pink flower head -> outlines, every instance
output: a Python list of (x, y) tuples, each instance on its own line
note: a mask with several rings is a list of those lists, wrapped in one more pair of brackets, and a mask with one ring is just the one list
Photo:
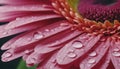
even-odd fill
[(22, 57), (24, 61), (26, 61), (27, 66), (32, 66), (36, 64), (38, 64), (37, 69), (120, 69), (120, 21), (119, 23), (120, 17), (120, 7), (119, 9), (120, 0), (109, 0), (111, 1), (105, 0), (53, 0), (0, 0), (0, 4), (3, 4), (3, 6), (0, 6), (0, 22), (10, 22), (8, 23), (0, 26), (0, 38), (20, 33), (18, 35), (7, 42), (0, 48), (3, 50), (7, 50), (2, 56), (2, 61), (7, 62), (15, 59), (19, 57)]

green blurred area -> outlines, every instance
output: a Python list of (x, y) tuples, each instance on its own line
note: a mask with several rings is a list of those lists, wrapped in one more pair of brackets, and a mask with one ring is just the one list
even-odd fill
[(32, 67), (27, 67), (25, 61), (21, 60), (17, 68), (18, 69), (36, 69), (36, 65)]
[(77, 11), (79, 0), (68, 0), (68, 2), (72, 8), (76, 11)]

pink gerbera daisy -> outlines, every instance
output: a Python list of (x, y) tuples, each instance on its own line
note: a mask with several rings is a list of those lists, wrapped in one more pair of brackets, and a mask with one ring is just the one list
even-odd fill
[(120, 69), (120, 21), (119, 23), (120, 17), (120, 0), (89, 0), (0, 0), (0, 4), (2, 4), (2, 6), (0, 6), (0, 22), (10, 22), (1, 26), (0, 27), (0, 38), (20, 33), (18, 35), (7, 42), (0, 48), (3, 50), (7, 50), (2, 56), (2, 61), (6, 62), (10, 61), (19, 57), (23, 57), (23, 60), (26, 62), (27, 66), (32, 66), (38, 64), (37, 69)]

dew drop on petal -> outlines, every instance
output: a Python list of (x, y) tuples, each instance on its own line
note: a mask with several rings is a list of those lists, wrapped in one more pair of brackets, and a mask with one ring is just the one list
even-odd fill
[(84, 64), (80, 64), (80, 69), (85, 69), (85, 65)]
[(118, 52), (119, 50), (120, 49), (117, 48), (113, 49), (113, 51)]
[(45, 8), (48, 6), (44, 4), (41, 6)]
[(27, 54), (31, 51), (27, 50), (23, 52), (25, 53), (26, 54)]
[(88, 62), (90, 64), (92, 64), (96, 62), (96, 60), (94, 59), (89, 59)]
[(46, 33), (47, 32), (51, 31), (49, 29), (45, 29)]
[(7, 35), (9, 33), (5, 31), (4, 33), (3, 31), (3, 35)]
[(75, 42), (71, 45), (75, 48), (82, 48), (83, 46), (81, 42), (77, 41)]
[(91, 67), (92, 65), (92, 63), (90, 63), (86, 65), (88, 66), (86, 67)]
[(65, 23), (61, 23), (60, 26), (68, 26), (70, 24)]
[(35, 58), (31, 58), (30, 61), (32, 63), (33, 63), (37, 60)]
[(37, 32), (34, 34), (34, 39), (38, 40), (44, 37), (43, 36), (43, 35)]
[(9, 52), (8, 52), (6, 53), (5, 54), (3, 57), (5, 58), (8, 58), (12, 56), (13, 55)]
[(54, 63), (56, 62), (56, 61), (55, 59), (50, 62)]
[(51, 29), (51, 32), (54, 32), (55, 30), (56, 29)]
[(89, 56), (93, 57), (97, 55), (97, 53), (95, 51), (91, 53), (90, 52)]
[(120, 56), (120, 52), (113, 52), (112, 55), (116, 57), (119, 57)]
[(70, 49), (69, 52), (74, 52), (74, 50), (72, 49)]
[(70, 53), (69, 52), (68, 57), (73, 58), (75, 58), (77, 55), (74, 53)]
[(16, 20), (19, 20), (21, 18), (16, 18)]
[(31, 38), (27, 38), (28, 41), (31, 41), (33, 39)]

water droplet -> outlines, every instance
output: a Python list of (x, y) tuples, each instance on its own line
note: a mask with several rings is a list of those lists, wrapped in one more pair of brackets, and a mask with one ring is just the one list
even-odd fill
[(77, 55), (74, 53), (70, 53), (69, 52), (68, 57), (73, 58), (75, 58)]
[(21, 18), (16, 18), (16, 20), (19, 20)]
[(43, 35), (40, 33), (36, 32), (34, 35), (34, 39), (38, 39), (36, 40), (43, 38)]
[(26, 55), (27, 54), (31, 52), (28, 50), (25, 51)]
[(44, 4), (41, 6), (45, 8), (48, 6)]
[(92, 66), (92, 62), (91, 64), (87, 64), (87, 67), (91, 67)]
[(80, 69), (85, 69), (85, 65), (84, 64), (80, 64)]
[(32, 38), (28, 38), (27, 37), (28, 41), (32, 40)]
[(96, 60), (94, 59), (89, 59), (88, 62), (90, 64), (92, 64), (96, 62)]
[(113, 51), (118, 52), (119, 50), (120, 49), (117, 48), (113, 49)]
[(50, 62), (54, 63), (56, 62), (56, 61), (55, 59)]
[(73, 48), (72, 50), (71, 48), (69, 51), (70, 54), (70, 52), (74, 52)]
[(93, 57), (97, 55), (97, 53), (95, 51), (91, 53), (90, 52), (89, 56)]
[(51, 32), (54, 32), (55, 30), (56, 29), (51, 29)]
[(77, 41), (75, 42), (74, 42), (72, 46), (75, 48), (82, 48), (83, 46), (81, 42)]
[(37, 60), (35, 58), (31, 58), (30, 61), (32, 63), (33, 63)]
[(47, 32), (51, 31), (49, 29), (45, 29), (46, 33)]
[(61, 23), (60, 26), (68, 26), (70, 24), (65, 23)]
[(112, 55), (118, 57), (120, 56), (120, 52), (113, 52)]
[(5, 31), (4, 33), (3, 31), (3, 35), (7, 35), (9, 33)]
[(86, 39), (88, 38), (84, 36), (79, 39)]
[(4, 57), (7, 58), (12, 56), (13, 55), (9, 52), (8, 52), (6, 53), (5, 53)]

